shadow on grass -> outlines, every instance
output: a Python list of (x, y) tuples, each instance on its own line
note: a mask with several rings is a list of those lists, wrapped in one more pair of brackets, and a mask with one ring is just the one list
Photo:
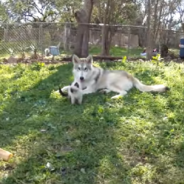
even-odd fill
[[(58, 70), (43, 80), (38, 80), (39, 82), (27, 90), (18, 91), (13, 89), (10, 93), (13, 96), (7, 101), (6, 106), (0, 116), (0, 131), (1, 137), (0, 142), (0, 146), (14, 153), (14, 157), (8, 163), (0, 162), (1, 176), (5, 178), (0, 182), (3, 184), (38, 183), (65, 183), (69, 184), (78, 183), (99, 183), (105, 181), (119, 183), (131, 183), (128, 173), (128, 168), (121, 156), (117, 154), (117, 148), (120, 140), (115, 136), (116, 126), (116, 119), (114, 115), (114, 110), (110, 108), (103, 109), (103, 105), (106, 101), (106, 97), (102, 95), (90, 95), (85, 97), (83, 105), (79, 106), (70, 104), (67, 99), (62, 98), (58, 95), (53, 93), (53, 90), (57, 90), (58, 86), (68, 84), (72, 81), (71, 72), (71, 65), (63, 65), (56, 68), (50, 68), (47, 70)], [(38, 69), (37, 73), (40, 74)]]

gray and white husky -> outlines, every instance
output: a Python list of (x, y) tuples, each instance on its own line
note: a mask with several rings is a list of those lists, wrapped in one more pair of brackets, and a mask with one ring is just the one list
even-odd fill
[(113, 96), (112, 99), (121, 97), (127, 94), (127, 93), (131, 88), (135, 87), (139, 90), (143, 92), (164, 92), (170, 89), (166, 86), (162, 85), (146, 85), (142, 83), (136, 78), (134, 77), (130, 74), (125, 71), (121, 70), (105, 70), (101, 68), (93, 66), (93, 58), (90, 54), (87, 58), (79, 58), (79, 57), (75, 55), (74, 54), (72, 58), (73, 66), (73, 70), (74, 80), (80, 83), (82, 88), (82, 93), (84, 94), (93, 93), (99, 90), (103, 90), (104, 92), (108, 92), (112, 91), (118, 93), (118, 95)]
[[(70, 86), (65, 86), (61, 91), (61, 88), (59, 88), (59, 91), (62, 96), (66, 96), (70, 99), (72, 104), (79, 103), (77, 104), (81, 104), (83, 99), (83, 95), (81, 87), (81, 84), (77, 82), (74, 81)], [(67, 94), (63, 92), (66, 91), (67, 91)]]

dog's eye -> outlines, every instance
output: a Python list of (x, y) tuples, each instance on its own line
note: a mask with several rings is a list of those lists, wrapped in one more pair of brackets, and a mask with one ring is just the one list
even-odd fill
[(87, 68), (85, 66), (84, 71), (87, 71)]
[(78, 67), (78, 70), (80, 70), (80, 67)]

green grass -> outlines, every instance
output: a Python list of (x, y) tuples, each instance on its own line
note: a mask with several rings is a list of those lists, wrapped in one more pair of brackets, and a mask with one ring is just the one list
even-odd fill
[[(131, 48), (130, 47), (129, 52), (127, 48), (117, 47), (111, 47), (110, 51), (110, 55), (112, 56), (121, 57), (125, 56), (134, 57), (140, 57), (140, 53), (144, 50), (143, 49), (139, 47), (137, 48)], [(101, 54), (101, 48), (96, 46), (91, 46), (89, 51), (91, 55), (92, 54), (93, 55), (97, 55)]]
[[(130, 58), (134, 58), (141, 57), (140, 54), (143, 50), (144, 49), (140, 47), (134, 48), (129, 48), (129, 51), (128, 48), (116, 47), (112, 46), (110, 50), (110, 56), (118, 57), (122, 57), (126, 56)], [(9, 53), (8, 48), (14, 48), (14, 55), (17, 56), (21, 55), (21, 52), (19, 46), (21, 45), (18, 43), (9, 43), (6, 47), (7, 49), (4, 49), (0, 50), (0, 62), (2, 62), (4, 58), (9, 58), (10, 56), (10, 51)], [(90, 46), (89, 49), (89, 53), (92, 55), (100, 55), (101, 53), (101, 47), (99, 46)], [(64, 51), (62, 48), (60, 51), (60, 56), (57, 57), (65, 57), (72, 55), (72, 51)], [(175, 55), (179, 57), (179, 49), (172, 49), (171, 47), (170, 51), (172, 51)], [(33, 54), (31, 52), (27, 50), (25, 53), (29, 56)], [(38, 50), (38, 54), (42, 55), (41, 54), (41, 50)], [(32, 43), (24, 43), (28, 45)], [(3, 46), (2, 48), (4, 48)]]
[[(141, 53), (143, 49), (138, 47), (139, 48), (133, 48), (128, 50), (127, 48), (115, 47), (111, 47), (110, 51), (110, 55), (113, 56), (121, 57), (125, 56), (134, 57), (140, 57), (140, 53)], [(100, 55), (101, 53), (101, 48), (97, 46), (91, 46), (89, 50), (89, 53), (93, 55)], [(10, 51), (9, 53), (7, 49), (6, 52), (3, 50), (0, 52), (0, 62), (3, 58), (7, 58), (10, 57)], [(66, 51), (62, 50), (60, 51), (61, 55), (70, 55), (72, 54), (71, 51)], [(14, 53), (16, 56), (21, 54), (21, 52), (19, 51), (17, 51)], [(30, 52), (26, 52), (27, 55), (30, 55)], [(40, 52), (37, 53), (41, 54)]]
[[(0, 161), (0, 184), (7, 184), (112, 184), (180, 184), (184, 183), (184, 79), (184, 64), (171, 63), (157, 65), (149, 62), (115, 63), (100, 63), (101, 67), (112, 69), (121, 69), (129, 71), (146, 84), (152, 84), (161, 83), (166, 84), (172, 89), (168, 92), (163, 94), (146, 93), (142, 93), (133, 88), (126, 96), (121, 99), (115, 100), (110, 99), (113, 93), (106, 95), (97, 93), (84, 96), (84, 100), (82, 105), (71, 105), (69, 101), (55, 92), (59, 86), (68, 85), (72, 80), (72, 64), (56, 65), (49, 65), (45, 66), (40, 64), (24, 65), (0, 65), (0, 147), (13, 153), (14, 157), (8, 162)], [(49, 162), (52, 167), (47, 167)]]

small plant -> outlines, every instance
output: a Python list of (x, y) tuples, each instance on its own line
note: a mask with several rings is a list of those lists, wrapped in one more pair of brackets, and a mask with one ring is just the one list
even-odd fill
[(127, 60), (127, 56), (124, 56), (122, 59), (122, 63), (125, 64)]
[(33, 54), (32, 57), (33, 59), (37, 59), (38, 58), (37, 51), (38, 50), (36, 46), (35, 45), (31, 45), (30, 48)]
[(41, 68), (45, 66), (45, 63), (40, 62), (36, 62), (32, 64), (32, 68), (33, 70), (37, 70), (37, 71), (41, 70)]
[(28, 51), (29, 47), (25, 46), (26, 45), (21, 45), (21, 47), (20, 45), (18, 49), (21, 53), (21, 58), (24, 59), (25, 57), (25, 52)]
[(14, 49), (10, 48), (8, 50), (10, 54), (10, 55), (12, 58), (15, 54)]

